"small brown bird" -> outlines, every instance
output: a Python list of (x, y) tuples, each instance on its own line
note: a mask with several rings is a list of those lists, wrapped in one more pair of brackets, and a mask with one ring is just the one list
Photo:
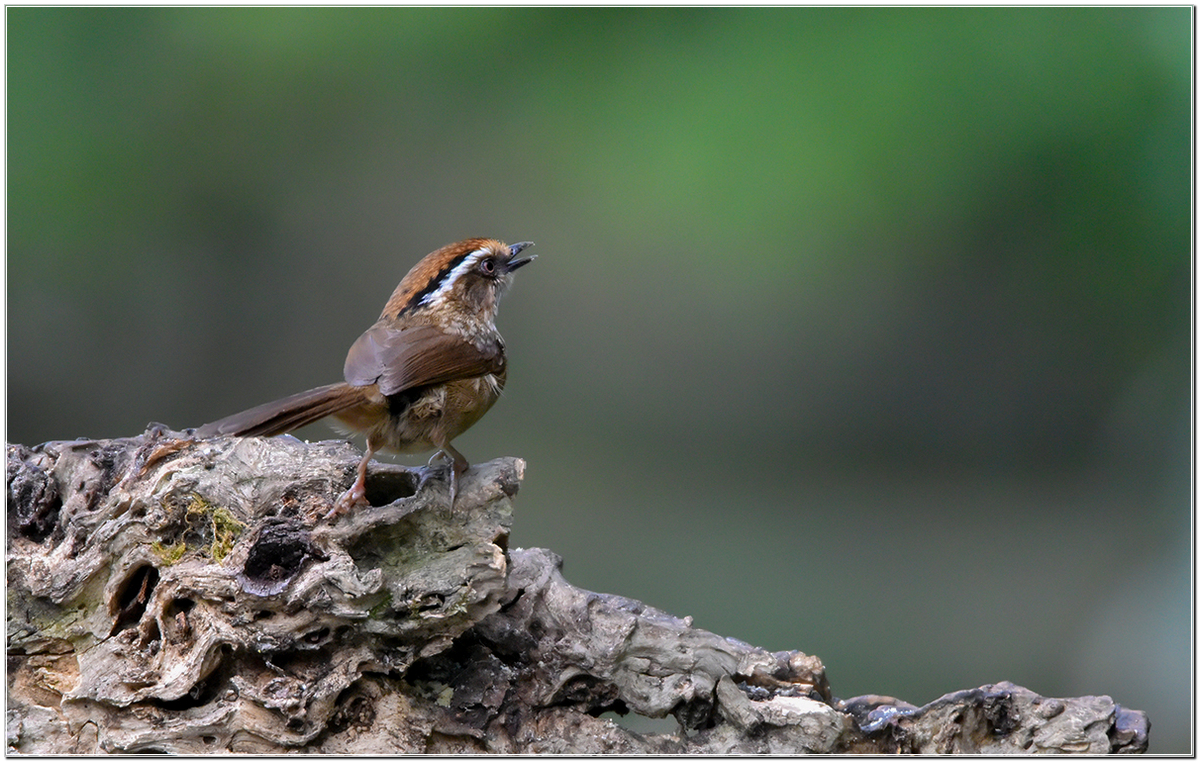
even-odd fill
[(402, 454), (434, 450), (452, 457), (451, 501), (456, 477), (470, 466), (465, 458), (450, 442), (480, 419), (501, 395), (507, 373), (504, 343), (494, 323), (500, 299), (511, 281), (513, 273), (536, 257), (516, 258), (532, 241), (508, 245), (498, 240), (475, 238), (453, 243), (427, 255), (408, 272), (387, 302), (378, 320), (351, 346), (344, 365), (345, 382), (320, 387), (259, 406), (200, 427), (197, 436), (274, 436), (331, 416), (351, 431), (365, 434), (367, 446), (353, 485), (339, 498), (329, 516), (335, 516), (364, 501), (367, 464), (376, 452), (385, 448)]

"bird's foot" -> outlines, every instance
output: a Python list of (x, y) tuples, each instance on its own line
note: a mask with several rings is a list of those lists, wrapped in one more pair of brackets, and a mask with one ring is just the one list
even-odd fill
[(444, 465), (449, 473), (447, 477), (449, 497), (449, 504), (452, 510), (456, 499), (457, 487), (457, 478), (460, 472), (458, 462), (454, 455), (444, 450), (438, 450), (428, 461), (427, 467), (432, 468)]
[(375, 450), (368, 445), (368, 449), (358, 466), (356, 472), (356, 478), (352, 486), (337, 499), (332, 509), (325, 515), (324, 520), (330, 521), (348, 512), (357, 505), (368, 505), (366, 498), (366, 474), (369, 461)]
[(366, 465), (370, 458), (369, 452), (359, 466), (359, 474), (349, 489), (342, 492), (342, 496), (337, 498), (337, 502), (333, 503), (333, 508), (330, 512), (325, 514), (325, 521), (331, 521), (341, 515), (347, 513), (356, 506), (367, 506), (367, 470)]
[(329, 521), (333, 520), (342, 515), (347, 513), (356, 506), (368, 504), (365, 497), (365, 486), (361, 481), (356, 481), (354, 485), (343, 493), (336, 501), (332, 509), (325, 515), (324, 520)]

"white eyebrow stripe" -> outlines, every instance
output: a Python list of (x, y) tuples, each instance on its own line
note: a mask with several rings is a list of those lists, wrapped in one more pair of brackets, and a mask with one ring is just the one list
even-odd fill
[(492, 254), (489, 249), (485, 248), (471, 252), (452, 270), (444, 276), (438, 288), (427, 294), (420, 300), (419, 304), (424, 305), (432, 302), (452, 289), (457, 280), (474, 267), (482, 256)]

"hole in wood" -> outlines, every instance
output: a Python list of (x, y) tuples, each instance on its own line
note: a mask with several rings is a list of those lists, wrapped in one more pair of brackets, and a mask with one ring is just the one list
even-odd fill
[(169, 617), (173, 616), (177, 613), (181, 613), (188, 614), (195, 606), (195, 602), (187, 598), (180, 597), (171, 599), (164, 608), (164, 614)]
[(339, 733), (351, 727), (366, 729), (373, 726), (376, 716), (375, 704), (379, 701), (379, 691), (372, 686), (356, 683), (342, 691), (335, 703), (336, 708), (328, 723), (329, 733)]
[(137, 625), (145, 611), (148, 602), (159, 579), (159, 573), (153, 566), (146, 564), (135, 568), (118, 590), (112, 608), (115, 622), (109, 635), (115, 635), (123, 630)]
[(266, 524), (261, 530), (249, 552), (241, 576), (243, 587), (246, 591), (261, 595), (275, 594), (283, 589), (289, 580), (299, 573), (312, 554), (307, 531), (289, 523)]
[(213, 668), (193, 685), (185, 695), (173, 700), (158, 700), (152, 702), (161, 708), (172, 711), (182, 711), (207, 705), (223, 697), (227, 691), (233, 671), (231, 662), (232, 650), (228, 644), (221, 644)]
[(679, 728), (678, 721), (672, 716), (661, 718), (652, 718), (632, 712), (625, 707), (623, 714), (618, 707), (598, 715), (602, 719), (606, 719), (627, 730), (643, 735), (660, 735), (677, 736)]
[(365, 498), (370, 505), (376, 507), (387, 505), (398, 500), (414, 496), (417, 492), (418, 482), (417, 475), (407, 469), (380, 468), (368, 470), (365, 484)]

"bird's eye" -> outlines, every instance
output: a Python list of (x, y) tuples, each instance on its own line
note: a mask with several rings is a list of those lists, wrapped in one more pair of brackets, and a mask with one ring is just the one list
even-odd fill
[(491, 275), (495, 273), (496, 269), (496, 261), (494, 257), (488, 257), (480, 260), (479, 267), (481, 272), (486, 275)]

